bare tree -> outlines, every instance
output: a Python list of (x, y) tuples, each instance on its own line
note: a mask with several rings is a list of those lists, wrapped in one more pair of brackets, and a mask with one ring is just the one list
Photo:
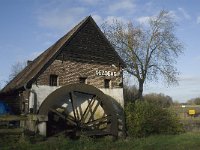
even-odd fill
[(175, 35), (175, 27), (176, 25), (173, 19), (167, 11), (163, 10), (155, 17), (150, 17), (147, 25), (143, 26), (142, 25), (138, 26), (134, 26), (132, 22), (127, 23), (123, 23), (119, 21), (114, 20), (112, 24), (104, 23), (102, 26), (103, 31), (107, 37), (113, 45), (126, 64), (126, 71), (137, 78), (138, 84), (139, 85), (137, 97), (135, 98), (141, 98), (143, 93), (143, 86), (146, 81), (150, 81), (157, 80), (162, 76), (169, 85), (177, 82), (177, 78), (178, 72), (175, 66), (176, 62), (176, 58), (183, 52), (183, 47), (181, 43)]
[(11, 66), (11, 72), (9, 76), (9, 81), (11, 81), (16, 75), (17, 77), (17, 74), (25, 68), (26, 64), (27, 63), (21, 62), (17, 62)]

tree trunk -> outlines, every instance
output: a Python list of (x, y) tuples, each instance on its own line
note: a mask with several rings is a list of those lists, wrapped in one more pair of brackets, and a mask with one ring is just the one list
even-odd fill
[(139, 84), (139, 87), (137, 95), (137, 99), (142, 99), (143, 95), (143, 90), (144, 80), (140, 79), (138, 80)]

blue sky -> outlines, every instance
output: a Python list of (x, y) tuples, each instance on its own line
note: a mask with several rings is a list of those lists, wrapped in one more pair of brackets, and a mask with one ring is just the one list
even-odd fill
[(145, 93), (154, 92), (159, 93), (161, 92), (170, 96), (175, 100), (182, 102), (194, 97), (200, 96), (200, 40), (200, 1), (194, 0), (113, 0), (37, 0), (0, 0), (0, 61), (0, 82), (2, 87), (8, 78), (12, 65), (19, 61), (20, 62), (35, 58), (39, 54), (46, 49), (62, 36), (82, 19), (91, 14), (99, 25), (104, 21), (112, 21), (112, 19), (118, 19), (122, 21), (131, 20), (136, 23), (145, 23), (147, 18), (155, 15), (162, 9), (168, 10), (178, 24), (176, 34), (180, 40), (184, 43), (185, 49), (184, 54), (177, 60), (178, 62), (177, 67), (180, 72), (179, 81), (179, 86), (168, 87), (162, 80), (158, 83), (152, 83), (145, 85)]

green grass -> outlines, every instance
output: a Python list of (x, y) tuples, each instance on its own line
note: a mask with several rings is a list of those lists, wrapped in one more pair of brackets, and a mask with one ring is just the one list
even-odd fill
[(108, 137), (100, 139), (93, 139), (85, 137), (82, 137), (78, 140), (70, 140), (63, 137), (53, 138), (51, 138), (43, 142), (31, 143), (30, 140), (20, 140), (17, 142), (13, 138), (13, 143), (11, 139), (10, 139), (6, 142), (1, 143), (0, 148), (2, 150), (10, 150), (8, 149), (17, 150), (67, 150), (65, 149), (72, 150), (126, 150), (133, 150), (131, 149), (140, 150), (200, 150), (200, 132), (189, 132), (191, 133), (186, 133), (178, 135), (159, 135), (151, 136), (146, 138), (136, 139), (130, 138), (124, 139), (120, 139), (116, 141), (112, 141), (112, 139)]

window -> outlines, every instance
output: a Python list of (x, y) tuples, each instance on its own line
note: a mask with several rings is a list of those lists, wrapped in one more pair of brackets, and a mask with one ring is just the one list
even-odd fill
[(110, 79), (105, 79), (104, 82), (104, 87), (106, 88), (110, 88)]
[(86, 79), (88, 78), (84, 77), (80, 77), (79, 79), (79, 83), (83, 83), (86, 84)]
[(50, 75), (49, 85), (52, 86), (58, 86), (58, 76), (56, 75)]

